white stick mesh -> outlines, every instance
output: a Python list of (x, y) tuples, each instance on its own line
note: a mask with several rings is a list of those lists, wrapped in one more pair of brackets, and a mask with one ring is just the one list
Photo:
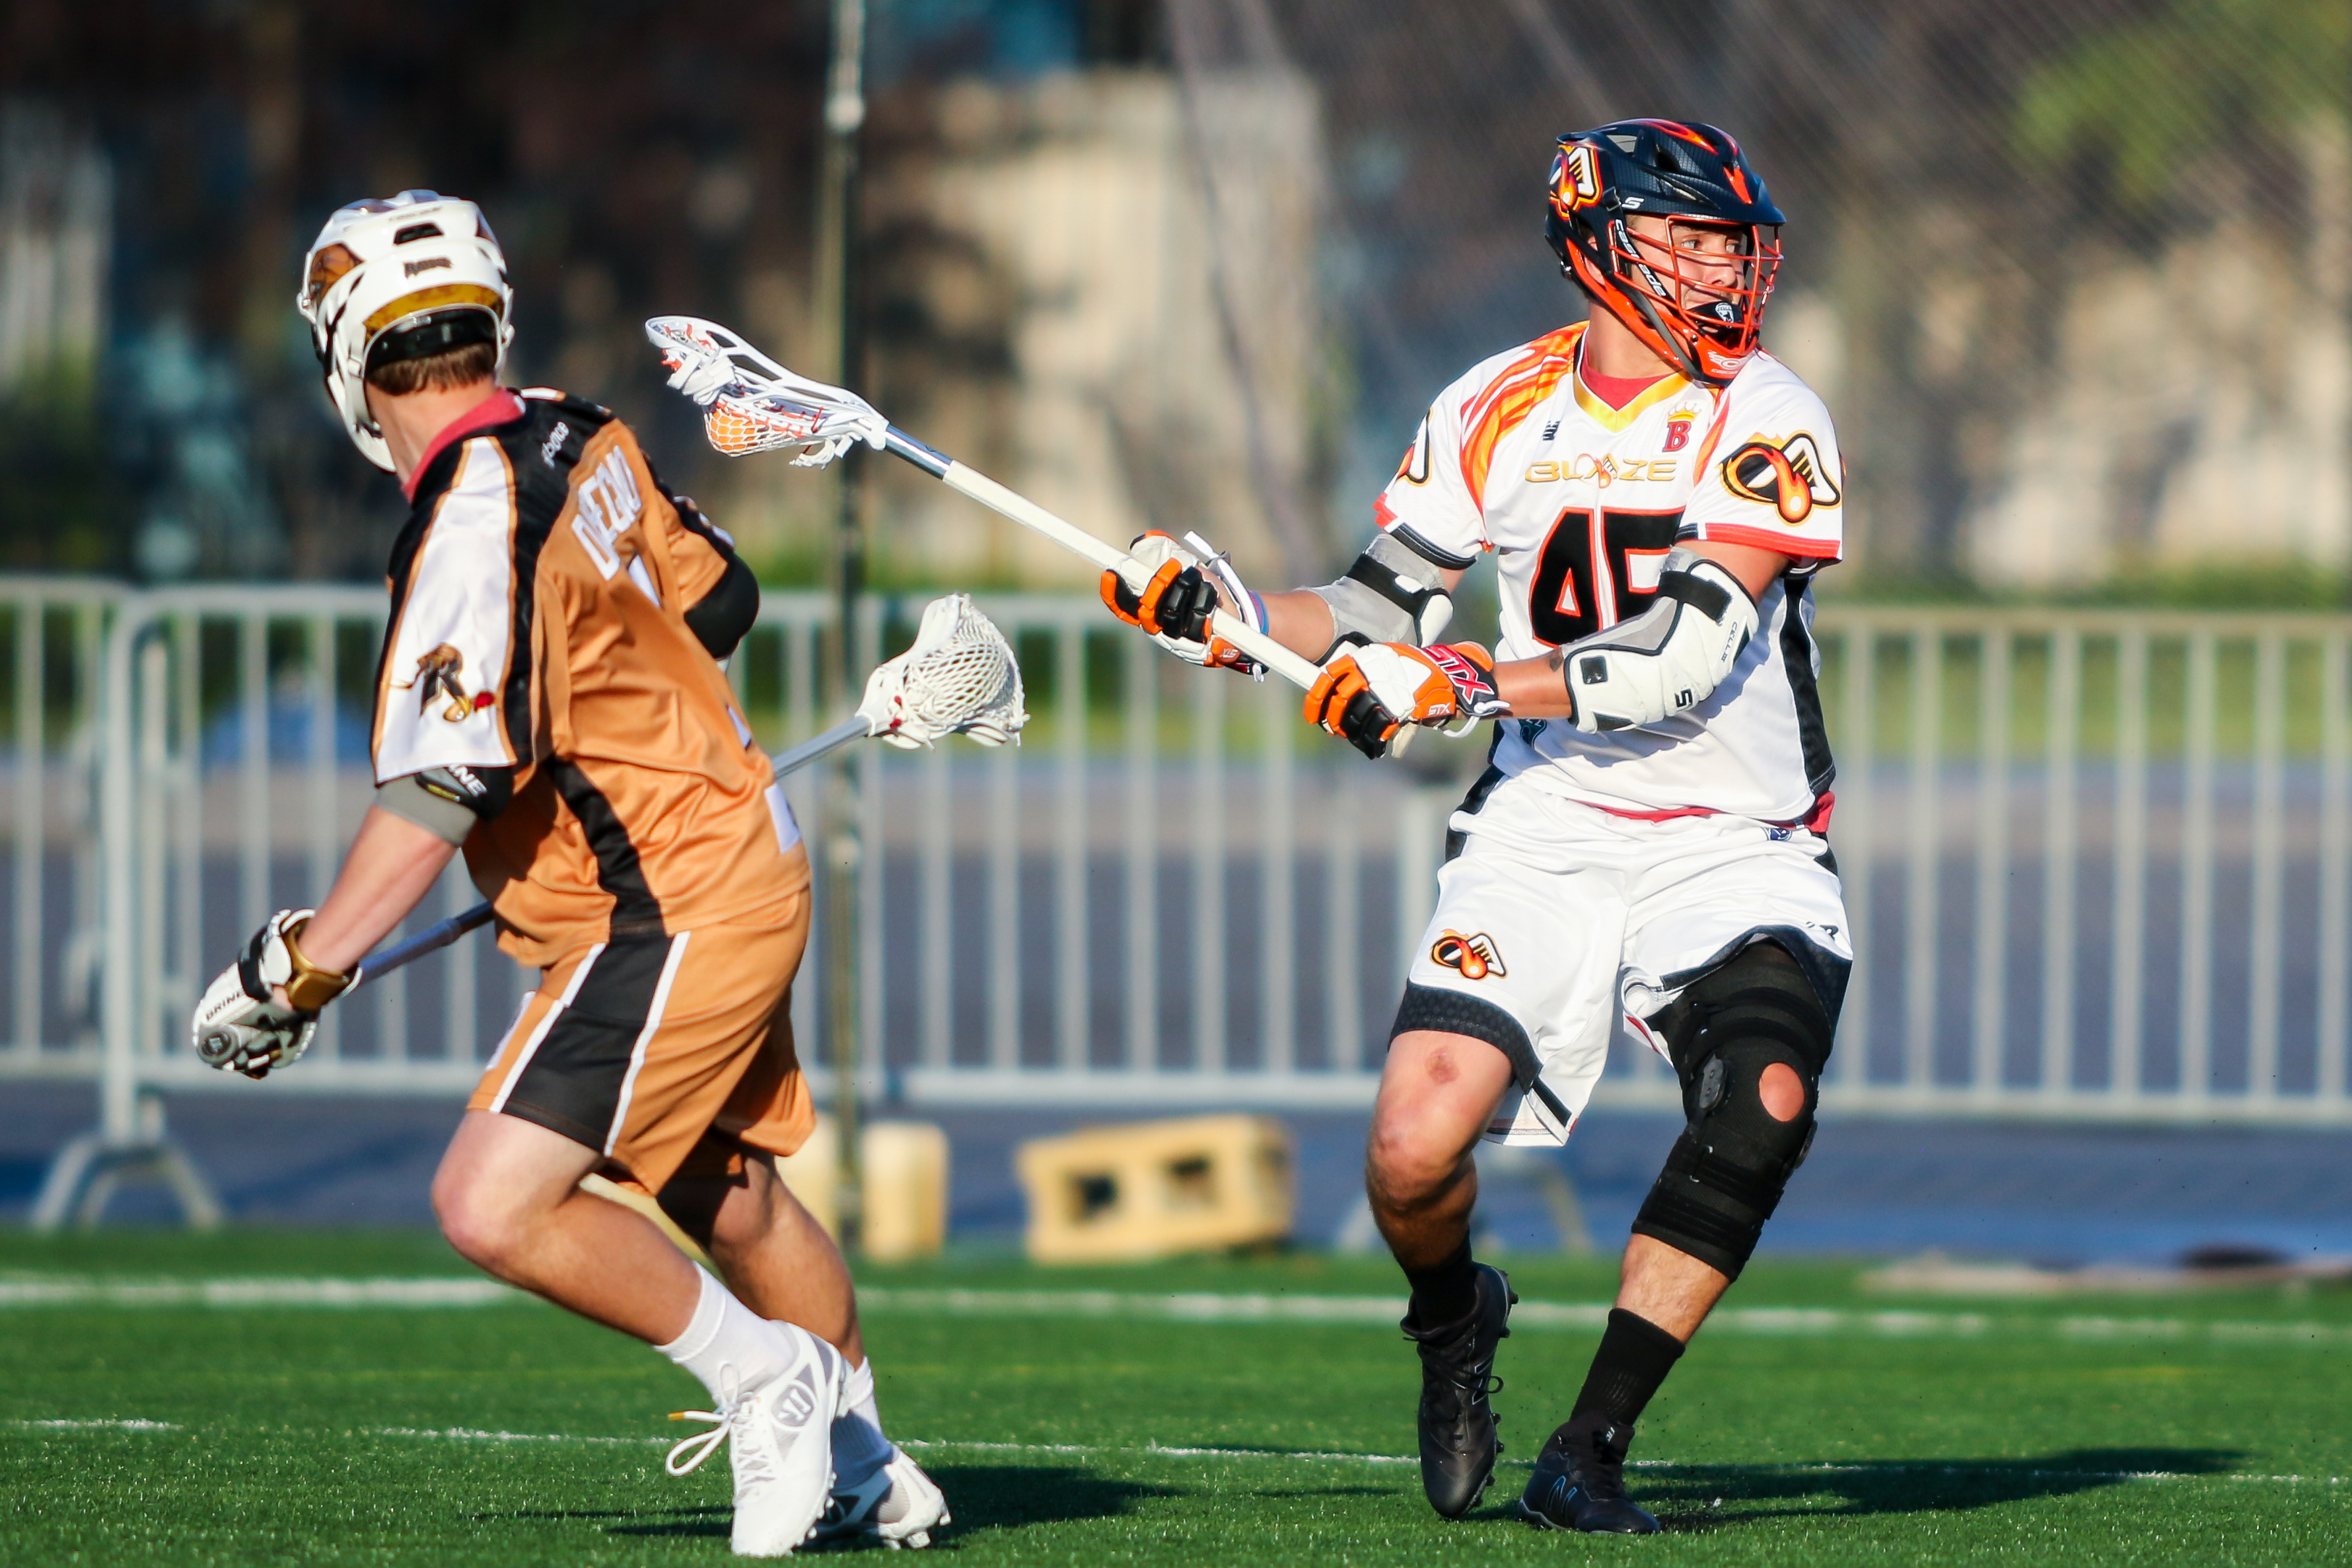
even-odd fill
[(797, 466), (824, 467), (859, 440), (881, 448), (888, 422), (856, 395), (794, 374), (722, 326), (698, 318), (669, 315), (647, 321), (645, 331), (672, 373), (668, 384), (705, 408), (706, 434), (713, 447), (728, 456), (791, 447)]
[(964, 733), (982, 744), (994, 746), (1014, 738), (1027, 721), (1022, 681), (1013, 650), (1001, 632), (972, 604), (968, 595), (956, 593), (934, 601), (926, 607), (913, 645), (906, 652), (880, 665), (870, 674), (857, 714), (868, 722), (869, 732), (902, 748), (924, 747), (946, 733)]

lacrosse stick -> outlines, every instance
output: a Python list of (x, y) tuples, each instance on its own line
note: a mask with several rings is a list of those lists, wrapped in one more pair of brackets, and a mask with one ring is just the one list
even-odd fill
[[(1126, 552), (890, 425), (881, 414), (853, 393), (801, 377), (768, 357), (727, 329), (698, 318), (667, 315), (646, 321), (646, 331), (672, 374), (668, 384), (705, 408), (706, 434), (713, 447), (730, 457), (792, 447), (796, 466), (824, 467), (860, 441), (905, 459), (951, 489), (1062, 545), (1098, 568), (1116, 572), (1139, 594), (1149, 576)], [(1322, 668), (1233, 616), (1214, 614), (1207, 631), (1303, 689), (1312, 688)]]
[[(1027, 721), (1023, 684), (1012, 648), (999, 629), (961, 593), (937, 599), (925, 608), (914, 642), (906, 652), (877, 667), (869, 675), (856, 715), (771, 760), (773, 772), (781, 778), (858, 740), (875, 737), (903, 749), (924, 747), (950, 733), (961, 733), (992, 748), (1013, 741)], [(365, 961), (352, 988), (356, 989), (452, 943), (491, 921), (493, 906), (485, 900)]]

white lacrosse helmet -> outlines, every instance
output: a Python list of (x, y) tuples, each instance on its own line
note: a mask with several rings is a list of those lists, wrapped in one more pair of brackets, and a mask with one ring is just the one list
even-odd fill
[(387, 445), (367, 407), (364, 379), (371, 366), (415, 358), (478, 342), (495, 342), (500, 365), (512, 335), (511, 297), (502, 252), (484, 216), (472, 202), (413, 189), (388, 199), (367, 199), (343, 206), (331, 216), (307, 254), (297, 306), (310, 326), (328, 392), (355, 447), (380, 468), (394, 468)]

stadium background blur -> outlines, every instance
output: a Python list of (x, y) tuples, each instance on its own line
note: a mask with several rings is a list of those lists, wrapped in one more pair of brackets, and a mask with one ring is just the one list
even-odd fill
[[(1828, 591), (2088, 592), (2163, 575), (2264, 579), (2236, 590), (2333, 602), (2351, 552), (2352, 23), (2325, 0), (1814, 1), (1806, 5), (1256, 0), (874, 0), (860, 272), (877, 402), (906, 425), (1095, 525), (1209, 521), (1257, 572), (1324, 570), (1345, 557), (1425, 397), (1461, 366), (1580, 310), (1540, 247), (1536, 195), (1555, 132), (1639, 111), (1708, 119), (1743, 136), (1792, 221), (1767, 340), (1823, 391), (1853, 450), (1852, 561)], [(823, 5), (292, 4), (290, 0), (17, 0), (0, 25), (0, 402), (5, 405), (0, 558), (16, 569), (373, 579), (397, 511), (390, 489), (355, 473), (324, 412), (289, 281), (321, 213), (352, 197), (425, 184), (482, 202), (516, 267), (519, 375), (608, 396), (785, 578), (819, 560), (817, 489), (770, 464), (723, 473), (662, 398), (636, 321), (684, 310), (741, 324), (796, 365), (832, 356), (812, 307), (826, 17)], [(899, 581), (1076, 583), (1079, 574), (893, 473), (873, 500), (878, 570)]]
[[(1463, 365), (1580, 312), (1541, 244), (1537, 192), (1558, 132), (1638, 112), (1719, 121), (1743, 137), (1792, 221), (1766, 342), (1825, 394), (1850, 456), (1849, 563), (1823, 581), (1831, 599), (2343, 606), (2352, 529), (2352, 14), (2322, 0), (1872, 0), (1559, 5), (1557, 0), (871, 0), (856, 286), (870, 355), (859, 383), (901, 424), (1102, 533), (1202, 526), (1261, 579), (1304, 579), (1343, 563), (1427, 396)], [(643, 316), (688, 310), (739, 325), (795, 367), (832, 374), (836, 329), (817, 301), (826, 7), (807, 0), (757, 5), (13, 0), (0, 29), (0, 567), (138, 580), (374, 580), (404, 508), (333, 428), (291, 298), (300, 251), (324, 213), (353, 196), (425, 184), (481, 202), (514, 265), (520, 331), (510, 375), (610, 401), (782, 587), (825, 582), (835, 489), (774, 461), (728, 465), (707, 451), (640, 337)], [(2181, 1239), (2337, 1236), (2310, 1173), (2352, 1167), (2332, 1134), (2077, 1132), (1879, 1122), (1826, 1146), (1769, 1245), (1867, 1250), (1943, 1243), (2074, 1257), (2168, 1250)], [(297, 1218), (416, 1218), (444, 1105), (242, 1108), (214, 1095), (172, 1113), (241, 1214)], [(911, 475), (874, 462), (866, 493), (875, 581), (888, 587), (1084, 587), (1072, 563)], [(985, 1236), (1018, 1223), (1004, 1146), (1072, 1115), (958, 1113), (959, 1228)], [(12, 1087), (0, 1200), (21, 1209), (57, 1142), (89, 1122), (80, 1089)], [(1604, 1238), (1638, 1201), (1658, 1126), (1635, 1117), (1621, 1148), (1601, 1118), (1572, 1157)], [(1344, 1210), (1357, 1121), (1303, 1118), (1307, 1238)], [(2185, 1217), (2126, 1239), (2112, 1224), (2152, 1190), (2113, 1175), (2166, 1150)]]

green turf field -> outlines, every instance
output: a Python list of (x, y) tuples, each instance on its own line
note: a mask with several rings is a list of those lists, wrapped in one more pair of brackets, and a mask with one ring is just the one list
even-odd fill
[[(1580, 1381), (1609, 1271), (1549, 1260), (1507, 1260), (1528, 1305), (1499, 1364), (1508, 1457), (1487, 1507), (1458, 1524), (1429, 1515), (1409, 1463), (1416, 1383), (1411, 1350), (1361, 1298), (1396, 1293), (1385, 1265), (1308, 1257), (1053, 1273), (985, 1258), (873, 1274), (869, 1326), (887, 1424), (945, 1484), (958, 1520), (940, 1548), (966, 1563), (1430, 1563), (1439, 1562), (2270, 1563), (2352, 1562), (2352, 1295), (2333, 1291), (2008, 1302), (1885, 1300), (1860, 1293), (1850, 1267), (1759, 1263), (1643, 1422), (1633, 1486), (1672, 1533), (1647, 1541), (1536, 1535), (1505, 1516), (1527, 1459)], [(113, 1233), (47, 1243), (0, 1231), (0, 1563), (557, 1564), (727, 1561), (724, 1457), (683, 1480), (661, 1473), (666, 1411), (701, 1402), (699, 1387), (644, 1349), (538, 1305), (203, 1305), (204, 1280), (464, 1278), (426, 1236)]]

